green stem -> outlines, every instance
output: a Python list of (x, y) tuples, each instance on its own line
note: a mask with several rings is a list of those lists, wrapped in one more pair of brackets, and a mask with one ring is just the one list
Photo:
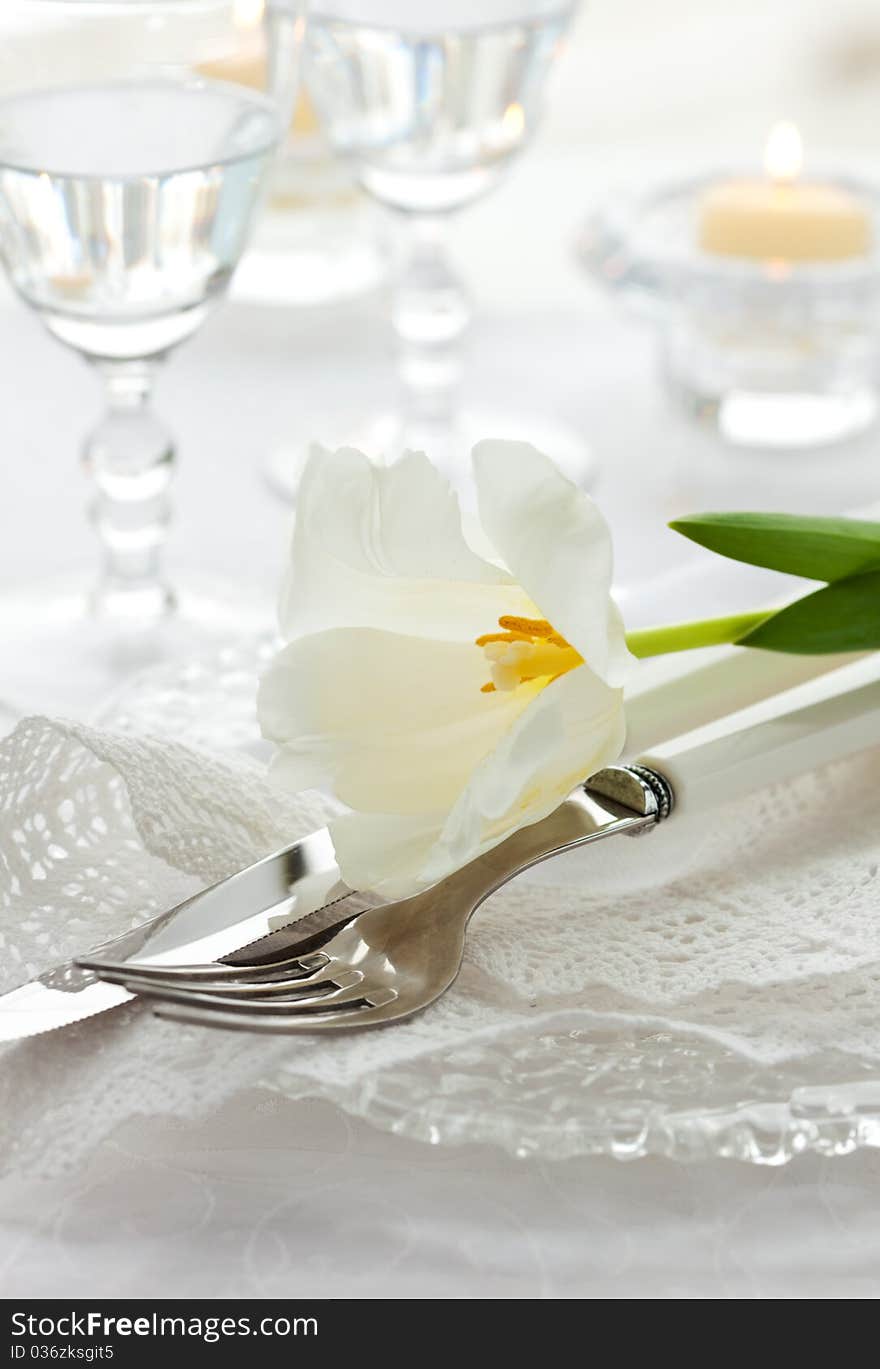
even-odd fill
[(627, 632), (627, 644), (633, 655), (639, 658), (709, 646), (735, 642), (739, 640), (772, 615), (767, 610), (724, 617), (676, 624)]

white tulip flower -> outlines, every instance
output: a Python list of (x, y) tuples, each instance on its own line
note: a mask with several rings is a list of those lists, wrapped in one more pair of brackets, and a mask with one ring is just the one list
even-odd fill
[(258, 710), (263, 732), (279, 749), (271, 770), (278, 783), (296, 790), (313, 787), (330, 790), (348, 809), (331, 828), (342, 875), (351, 886), (399, 897), (428, 886), (555, 809), (581, 780), (618, 758), (624, 743), (623, 679), (630, 659), (621, 618), (610, 593), (612, 554), (608, 525), (591, 499), (561, 475), (550, 460), (525, 443), (484, 441), (473, 452), (480, 522), (489, 553), (481, 556), (465, 535), (456, 497), (425, 455), (415, 454), (381, 468), (353, 449), (313, 453), (300, 487), (292, 549), (280, 605), (284, 646), (260, 683)]

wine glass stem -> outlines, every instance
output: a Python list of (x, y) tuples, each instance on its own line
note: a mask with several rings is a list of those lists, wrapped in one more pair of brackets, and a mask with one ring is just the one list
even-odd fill
[(156, 360), (122, 361), (97, 360), (93, 362), (103, 379), (107, 403), (106, 415), (86, 441), (82, 457), (97, 487), (90, 512), (103, 549), (103, 566), (93, 597), (95, 611), (137, 623), (153, 621), (172, 611), (175, 599), (162, 578), (161, 555), (170, 519), (169, 489), (175, 453), (170, 436), (154, 415), (151, 402)]
[(408, 240), (405, 261), (393, 295), (392, 318), (398, 345), (398, 366), (403, 395), (405, 428), (451, 429), (454, 423), (462, 372), (462, 342), (472, 316), (468, 294), (447, 259), (445, 217), (417, 215), (407, 218)]

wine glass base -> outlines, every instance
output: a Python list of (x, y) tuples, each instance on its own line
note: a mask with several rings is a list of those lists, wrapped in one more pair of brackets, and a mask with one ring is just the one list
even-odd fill
[(115, 614), (95, 611), (92, 582), (68, 579), (42, 582), (16, 593), (0, 596), (0, 631), (4, 645), (0, 682), (0, 710), (5, 714), (47, 713), (90, 718), (112, 693), (145, 669), (199, 657), (246, 636), (252, 637), (272, 627), (273, 609), (271, 598), (245, 595), (237, 586), (204, 580), (184, 580), (171, 611), (145, 622), (127, 620)]
[[(361, 429), (339, 436), (338, 445), (353, 445), (379, 463), (391, 463), (408, 451), (424, 451), (446, 475), (466, 506), (473, 504), (473, 486), (470, 455), (473, 447), (480, 440), (491, 438), (528, 442), (551, 457), (565, 475), (581, 488), (590, 489), (596, 479), (597, 467), (591, 449), (583, 436), (574, 429), (539, 415), (509, 411), (502, 414), (476, 408), (463, 411), (453, 425), (409, 422), (394, 414), (381, 415), (366, 423)], [(294, 502), (309, 450), (309, 443), (290, 442), (277, 446), (269, 455), (265, 469), (267, 481), (274, 492), (289, 502)], [(325, 441), (324, 446), (336, 445)]]
[(867, 387), (841, 393), (765, 392), (733, 389), (723, 394), (706, 394), (679, 383), (672, 386), (674, 396), (689, 416), (717, 433), (732, 447), (757, 449), (765, 452), (801, 454), (809, 449), (826, 447), (845, 442), (866, 432), (877, 423), (880, 406), (876, 389)]

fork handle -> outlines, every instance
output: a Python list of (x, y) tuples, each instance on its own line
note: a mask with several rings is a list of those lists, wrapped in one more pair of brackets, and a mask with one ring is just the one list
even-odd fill
[(637, 766), (618, 766), (600, 771), (542, 820), (518, 830), (496, 846), (446, 877), (430, 891), (415, 896), (416, 900), (436, 895), (439, 890), (454, 905), (474, 911), (488, 896), (527, 869), (554, 856), (618, 833), (636, 834), (651, 828), (670, 811), (670, 794), (662, 778)]
[(765, 785), (781, 782), (828, 763), (880, 744), (880, 663), (874, 656), (787, 691), (652, 749), (639, 762), (664, 776), (672, 786), (678, 811), (704, 811), (741, 797)]

